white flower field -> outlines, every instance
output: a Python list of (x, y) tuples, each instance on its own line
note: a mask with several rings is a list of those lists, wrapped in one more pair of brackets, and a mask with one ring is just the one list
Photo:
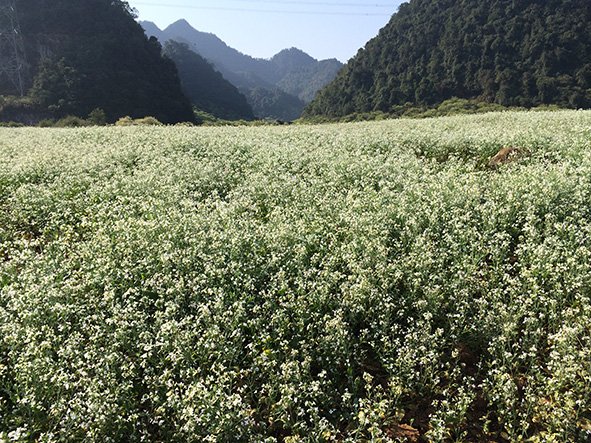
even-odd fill
[[(591, 111), (515, 112), (433, 119), (284, 127), (117, 127), (69, 129), (0, 128), (0, 442), (306, 442), (481, 441), (582, 442), (591, 440)], [(487, 161), (503, 147), (517, 147), (523, 154), (510, 163), (491, 169)]]

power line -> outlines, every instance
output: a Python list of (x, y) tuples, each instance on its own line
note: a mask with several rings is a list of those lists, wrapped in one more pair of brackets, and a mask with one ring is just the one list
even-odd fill
[(0, 0), (0, 78), (5, 77), (12, 85), (15, 91), (22, 97), (25, 92), (25, 79), (27, 68), (24, 50), (24, 45), (19, 25), (15, 0)]
[(392, 4), (367, 4), (356, 2), (357, 3), (347, 2), (321, 2), (306, 0), (301, 1), (289, 0), (226, 0), (232, 2), (262, 3), (268, 3), (276, 5), (293, 5), (291, 4), (300, 5), (325, 6), (336, 7), (351, 7), (374, 8), (387, 8), (392, 9)]
[(219, 11), (244, 12), (269, 13), (285, 14), (312, 15), (364, 16), (390, 16), (393, 14), (385, 13), (373, 13), (351, 12), (312, 11), (296, 10), (283, 10), (261, 9), (242, 8), (222, 7), (214, 7), (190, 5), (168, 4), (145, 2), (134, 2), (134, 5), (149, 6), (168, 7), (186, 9), (208, 10)]

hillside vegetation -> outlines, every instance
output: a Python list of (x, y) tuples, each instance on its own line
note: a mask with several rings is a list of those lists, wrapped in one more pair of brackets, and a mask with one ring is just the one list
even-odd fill
[[(170, 123), (194, 120), (191, 105), (182, 93), (176, 68), (171, 61), (162, 57), (159, 43), (148, 40), (126, 2), (118, 0), (89, 0), (81, 1), (59, 0), (17, 0), (16, 3), (28, 67), (26, 77), (29, 100), (0, 105), (0, 119), (4, 121), (14, 120), (30, 124), (46, 118), (59, 118), (69, 114), (84, 117), (97, 108), (102, 108), (110, 122), (127, 115), (134, 117), (154, 116), (163, 122)], [(0, 77), (0, 95), (16, 94)]]
[(179, 74), (183, 91), (195, 107), (199, 110), (209, 113), (218, 118), (228, 120), (254, 120), (253, 110), (247, 102), (246, 97), (239, 92), (236, 87), (229, 82), (218, 72), (213, 67), (210, 63), (198, 54), (190, 50), (188, 45), (170, 40), (165, 43), (163, 53), (175, 63)]
[(416, 105), (435, 105), (453, 97), (496, 103), (506, 106), (533, 106), (551, 104), (572, 108), (591, 108), (591, 10), (591, 3), (587, 0), (505, 0), (493, 1), (471, 0), (412, 0), (403, 4), (391, 20), (346, 66), (332, 83), (320, 92), (305, 112), (306, 116), (319, 115), (338, 117), (354, 113), (376, 111), (391, 112), (392, 108), (409, 103)]
[[(0, 441), (322, 442), (465, 441), (589, 441), (591, 430), (591, 112), (566, 111), (551, 113), (501, 113), (472, 116), (315, 126), (216, 128), (150, 127), (59, 129), (0, 129)], [(515, 147), (513, 161), (490, 168), (488, 159), (504, 147)]]

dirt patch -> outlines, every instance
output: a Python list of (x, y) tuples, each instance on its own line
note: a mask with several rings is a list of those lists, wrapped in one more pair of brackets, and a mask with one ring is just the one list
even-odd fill
[(490, 158), (488, 163), (488, 167), (492, 169), (497, 169), (502, 165), (511, 163), (523, 157), (527, 153), (523, 148), (515, 147), (503, 147), (494, 156)]

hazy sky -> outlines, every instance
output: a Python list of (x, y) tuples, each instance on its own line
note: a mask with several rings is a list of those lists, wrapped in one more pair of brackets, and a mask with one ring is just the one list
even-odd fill
[(350, 58), (389, 21), (392, 14), (396, 12), (401, 0), (301, 0), (129, 0), (129, 4), (138, 10), (140, 20), (152, 21), (162, 28), (183, 17), (195, 28), (201, 31), (214, 33), (228, 44), (242, 52), (255, 57), (269, 58), (284, 48), (298, 47), (318, 59), (337, 58), (344, 62)]

